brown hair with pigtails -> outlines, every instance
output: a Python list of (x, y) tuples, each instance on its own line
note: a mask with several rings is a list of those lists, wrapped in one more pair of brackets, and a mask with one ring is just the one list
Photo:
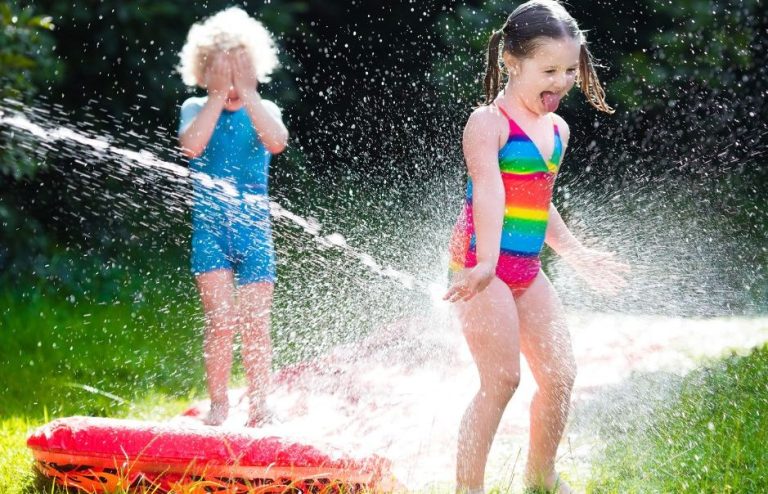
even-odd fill
[(503, 30), (493, 31), (488, 44), (488, 51), (486, 61), (486, 73), (484, 79), (485, 105), (490, 104), (498, 93), (502, 83), (501, 67), (499, 61), (499, 56), (500, 52), (499, 47), (501, 40), (504, 35)]
[(591, 105), (599, 110), (611, 114), (615, 111), (605, 102), (605, 91), (598, 78), (595, 68), (596, 65), (587, 45), (585, 40), (581, 45), (579, 61), (579, 71), (577, 79), (577, 83)]
[(488, 44), (486, 73), (484, 79), (485, 106), (492, 103), (503, 84), (501, 65), (499, 61), (500, 54), (507, 52), (520, 59), (532, 56), (544, 38), (561, 39), (567, 36), (579, 41), (581, 45), (577, 83), (591, 105), (599, 110), (610, 114), (615, 112), (605, 101), (605, 92), (596, 73), (594, 60), (588, 49), (584, 33), (573, 18), (557, 0), (531, 0), (516, 8), (508, 17), (503, 27), (492, 34)]

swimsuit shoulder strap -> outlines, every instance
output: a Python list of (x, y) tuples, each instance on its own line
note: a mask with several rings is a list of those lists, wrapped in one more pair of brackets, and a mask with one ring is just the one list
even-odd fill
[(512, 119), (504, 109), (499, 105), (495, 103), (494, 103), (495, 105), (499, 110), (507, 119), (508, 120), (512, 120)]
[(498, 103), (494, 102), (494, 104), (504, 116), (507, 119), (510, 132), (510, 134), (521, 134), (528, 136), (517, 123), (509, 114), (506, 110), (504, 110)]
[(560, 163), (562, 160), (562, 156), (563, 148), (562, 139), (559, 130), (559, 128), (553, 115), (552, 120), (554, 131), (554, 138), (555, 138), (552, 156), (550, 159), (559, 168)]

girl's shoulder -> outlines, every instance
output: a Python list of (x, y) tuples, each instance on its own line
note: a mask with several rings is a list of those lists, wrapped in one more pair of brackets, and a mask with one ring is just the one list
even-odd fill
[(489, 105), (482, 105), (475, 108), (471, 113), (466, 124), (468, 128), (481, 128), (487, 130), (492, 130), (496, 129), (502, 132), (507, 132), (508, 128), (508, 120), (494, 103)]
[(558, 129), (560, 135), (564, 145), (567, 145), (570, 135), (570, 129), (566, 121), (562, 117), (555, 113), (552, 113), (553, 120)]
[(497, 150), (501, 148), (508, 137), (509, 133), (509, 123), (506, 118), (496, 105), (483, 105), (474, 109), (470, 115), (464, 129), (463, 137), (464, 145), (473, 147), (478, 146), (485, 147), (486, 145), (493, 147)]

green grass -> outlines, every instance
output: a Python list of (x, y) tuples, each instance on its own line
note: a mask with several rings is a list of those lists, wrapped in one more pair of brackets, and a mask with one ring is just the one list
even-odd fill
[(0, 492), (11, 494), (21, 493), (25, 487), (30, 485), (35, 481), (35, 476), (31, 466), (31, 456), (24, 446), (27, 432), (34, 425), (24, 418), (0, 418)]
[(51, 492), (50, 486), (40, 485), (33, 474), (30, 454), (24, 444), (30, 430), (56, 417), (79, 415), (164, 419), (179, 413), (194, 399), (204, 396), (201, 341), (202, 323), (198, 298), (192, 286), (183, 285), (160, 291), (146, 291), (152, 295), (133, 294), (110, 303), (59, 296), (47, 289), (28, 288), (15, 292), (8, 290), (0, 294), (0, 397), (0, 492), (6, 494)]
[(597, 494), (612, 493), (768, 493), (768, 374), (768, 346), (763, 346), (744, 356), (733, 355), (689, 374), (683, 381), (679, 392), (664, 406), (657, 409), (644, 427), (630, 426), (628, 432), (608, 443), (603, 458), (594, 464), (593, 477), (588, 486), (588, 492)]
[[(79, 415), (164, 419), (175, 415), (204, 394), (201, 343), (202, 321), (197, 294), (188, 279), (174, 286), (136, 291), (130, 290), (111, 302), (85, 297), (78, 299), (47, 289), (30, 288), (0, 292), (0, 460), (0, 492), (4, 494), (39, 494), (56, 492), (49, 483), (36, 477), (25, 441), (29, 431), (56, 417)], [(587, 483), (587, 492), (598, 494), (615, 493), (679, 493), (768, 492), (768, 376), (768, 346), (744, 356), (732, 356), (687, 375), (679, 391), (665, 406), (657, 409), (646, 426), (625, 427), (630, 432), (611, 436), (603, 457), (595, 463), (592, 478)], [(157, 286), (151, 280), (144, 286)]]

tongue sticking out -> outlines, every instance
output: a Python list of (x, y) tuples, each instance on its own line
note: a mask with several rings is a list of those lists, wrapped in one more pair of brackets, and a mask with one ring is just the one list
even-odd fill
[(554, 112), (558, 108), (561, 97), (554, 93), (548, 91), (544, 91), (541, 96), (542, 102), (544, 106), (548, 112)]

